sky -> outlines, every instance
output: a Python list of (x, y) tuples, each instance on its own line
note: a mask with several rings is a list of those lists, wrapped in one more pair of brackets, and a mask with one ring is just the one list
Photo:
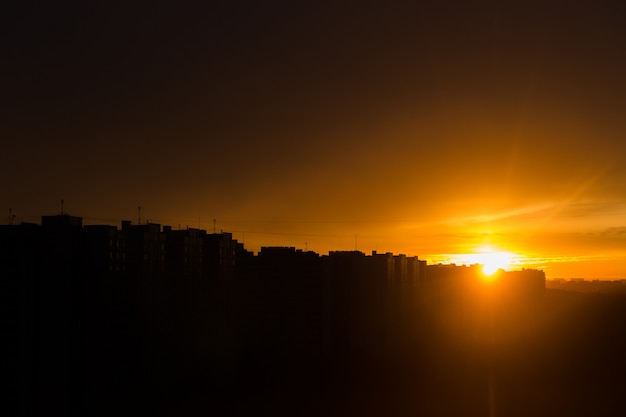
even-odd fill
[(549, 277), (626, 278), (626, 7), (617, 1), (541, 1), (362, 1), (114, 2), (3, 2), (0, 32), (2, 55), (0, 206), (17, 221), (38, 221), (41, 215), (59, 214), (63, 198), (66, 213), (83, 217), (85, 224), (118, 224), (123, 219), (144, 221), (230, 232), (250, 250), (276, 245), (291, 246), (323, 253), (333, 249), (404, 253), (434, 262), (459, 261), (459, 256), (492, 249), (514, 253), (516, 267), (541, 267)]

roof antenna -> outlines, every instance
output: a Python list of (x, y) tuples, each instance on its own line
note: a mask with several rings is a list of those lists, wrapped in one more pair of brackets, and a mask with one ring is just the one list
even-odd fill
[(61, 215), (62, 215), (66, 214), (64, 212), (64, 199), (62, 199), (60, 200), (61, 204)]
[(16, 216), (13, 214), (12, 213), (12, 208), (9, 208), (9, 225), (12, 225), (14, 220)]
[(214, 217), (213, 222), (213, 234), (217, 233), (216, 232), (216, 220)]
[(141, 224), (141, 206), (138, 206), (138, 224)]

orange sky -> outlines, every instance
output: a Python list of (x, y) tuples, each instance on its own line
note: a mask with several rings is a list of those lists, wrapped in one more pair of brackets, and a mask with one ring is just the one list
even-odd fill
[(358, 249), (406, 253), (434, 261), (451, 259), (485, 245), (520, 254), (525, 265), (545, 268), (548, 277), (626, 278), (626, 165), (624, 111), (626, 107), (626, 26), (624, 9), (619, 2), (448, 2), (342, 3), (244, 2), (235, 5), (203, 6), (154, 2), (94, 7), (68, 3), (34, 7), (10, 6), (2, 40), (6, 53), (5, 80), (12, 80), (3, 99), (3, 162), (0, 168), (0, 206), (13, 209), (17, 221), (35, 221), (40, 215), (58, 213), (62, 197), (69, 213), (85, 217), (85, 222), (118, 224), (121, 219), (136, 219), (139, 204), (144, 219), (165, 224), (207, 228), (228, 230), (255, 252), (262, 245), (289, 245), (321, 252), (354, 249), (356, 233)]

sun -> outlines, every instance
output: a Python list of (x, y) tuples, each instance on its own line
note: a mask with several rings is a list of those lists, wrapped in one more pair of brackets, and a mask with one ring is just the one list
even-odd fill
[(475, 263), (482, 265), (482, 272), (485, 276), (490, 277), (492, 276), (501, 269), (504, 270), (512, 266), (514, 256), (512, 253), (504, 251), (496, 251), (490, 248), (481, 248), (479, 253), (473, 254), (472, 258)]

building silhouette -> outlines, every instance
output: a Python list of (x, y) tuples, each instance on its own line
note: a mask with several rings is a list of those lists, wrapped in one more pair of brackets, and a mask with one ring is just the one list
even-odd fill
[(545, 273), (533, 270), (502, 272), (487, 292), (478, 266), (428, 265), (417, 257), (373, 252), (369, 255), (358, 251), (330, 251), (327, 256), (290, 247), (263, 247), (256, 256), (228, 233), (212, 233), (192, 228), (178, 230), (152, 223), (136, 224), (123, 220), (120, 228), (108, 225), (82, 225), (82, 218), (66, 215), (42, 216), (42, 223), (0, 226), (0, 266), (3, 278), (3, 315), (13, 335), (5, 346), (18, 407), (26, 415), (37, 415), (50, 406), (66, 415), (107, 414), (111, 408), (94, 411), (92, 404), (138, 404), (159, 393), (168, 393), (196, 384), (222, 389), (268, 390), (288, 382), (310, 386), (348, 375), (376, 375), (396, 359), (425, 353), (433, 324), (444, 320), (467, 324), (467, 317), (479, 317), (486, 296), (506, 301), (492, 304), (503, 311), (538, 311), (545, 294)]

